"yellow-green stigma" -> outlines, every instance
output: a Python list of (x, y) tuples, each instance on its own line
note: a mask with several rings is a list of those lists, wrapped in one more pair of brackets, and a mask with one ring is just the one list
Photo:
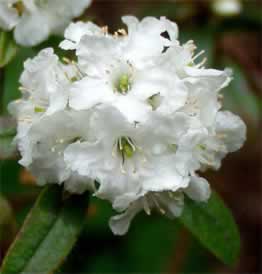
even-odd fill
[(76, 76), (72, 76), (74, 77), (70, 78), (70, 80), (72, 83), (78, 81), (79, 80)]
[(131, 138), (127, 137), (120, 137), (117, 142), (117, 149), (122, 158), (123, 162), (124, 162), (126, 158), (132, 158), (136, 150), (136, 148)]
[(25, 8), (25, 7), (22, 1), (19, 1), (13, 4), (13, 8), (14, 8), (16, 9), (19, 16), (22, 16), (23, 12), (24, 14)]
[(196, 146), (201, 150), (206, 150), (206, 146), (204, 144), (200, 144)]
[(126, 94), (130, 89), (131, 86), (130, 77), (128, 74), (123, 74), (118, 80), (116, 87), (117, 91), (122, 94)]
[(40, 113), (45, 112), (45, 109), (41, 107), (36, 106), (34, 109), (35, 114), (36, 113)]

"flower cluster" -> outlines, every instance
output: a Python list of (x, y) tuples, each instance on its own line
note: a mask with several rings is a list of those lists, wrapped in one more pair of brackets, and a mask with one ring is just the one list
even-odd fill
[(65, 50), (75, 51), (78, 61), (60, 60), (50, 48), (42, 51), (34, 59), (26, 61), (25, 68), (20, 80), (23, 97), (10, 105), (10, 111), (18, 119), (18, 133), (15, 139), (22, 156), (20, 163), (29, 169), (38, 180), (38, 184), (55, 183), (63, 184), (66, 190), (73, 193), (81, 193), (87, 190), (92, 191), (96, 197), (108, 200), (120, 214), (111, 218), (110, 226), (115, 234), (124, 234), (128, 229), (131, 220), (139, 211), (144, 210), (149, 216), (153, 208), (172, 218), (182, 213), (184, 194), (196, 201), (207, 201), (210, 196), (210, 188), (207, 180), (199, 176), (198, 171), (203, 171), (208, 168), (218, 169), (224, 156), (228, 153), (238, 150), (244, 142), (246, 133), (245, 125), (240, 118), (227, 111), (222, 111), (220, 90), (231, 82), (231, 72), (204, 68), (205, 60), (197, 61), (202, 52), (195, 54), (196, 48), (192, 40), (184, 44), (179, 43), (177, 25), (163, 17), (159, 19), (148, 17), (139, 22), (137, 18), (127, 15), (123, 20), (129, 30), (120, 29), (113, 34), (108, 33), (107, 27), (99, 27), (92, 23), (73, 23), (66, 29), (65, 39), (60, 46)]
[(34, 46), (46, 40), (50, 34), (61, 34), (73, 18), (79, 16), (90, 4), (92, 0), (63, 0), (61, 3), (61, 0), (0, 0), (0, 28), (8, 31), (14, 29), (14, 36), (18, 44), (25, 46)]

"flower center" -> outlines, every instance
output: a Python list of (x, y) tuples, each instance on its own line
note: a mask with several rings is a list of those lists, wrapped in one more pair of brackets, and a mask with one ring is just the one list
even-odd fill
[(22, 0), (20, 0), (13, 4), (13, 8), (15, 8), (19, 16), (22, 16), (23, 12), (24, 14), (25, 8), (24, 4)]
[(125, 159), (128, 158), (132, 158), (136, 150), (136, 147), (134, 143), (131, 138), (127, 137), (120, 137), (117, 141), (117, 151), (121, 156), (124, 164)]
[(36, 113), (42, 113), (46, 111), (46, 109), (42, 107), (38, 106), (35, 106), (34, 111)]
[(129, 89), (130, 91), (131, 85), (130, 76), (127, 74), (122, 74), (118, 79), (116, 85), (116, 89), (119, 93), (124, 94), (128, 93)]

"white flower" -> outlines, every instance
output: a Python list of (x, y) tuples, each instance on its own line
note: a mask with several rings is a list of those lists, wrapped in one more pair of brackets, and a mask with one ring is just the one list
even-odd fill
[(65, 65), (59, 61), (58, 55), (57, 57), (51, 48), (48, 48), (41, 51), (35, 58), (27, 60), (24, 64), (24, 71), (20, 78), (20, 82), (21, 86), (20, 89), (24, 97), (13, 104), (13, 112), (20, 112), (22, 116), (25, 112), (24, 107), (39, 116), (43, 114), (50, 115), (55, 112), (63, 109), (68, 105), (69, 91), (69, 87), (74, 79), (78, 77), (78, 73), (72, 65)]
[[(150, 208), (156, 207), (161, 212), (166, 213), (170, 216), (178, 216), (181, 211), (181, 199), (165, 199), (166, 195), (177, 197), (177, 193), (181, 192), (188, 187), (189, 179), (187, 170), (176, 156), (176, 151), (175, 146), (179, 139), (187, 130), (187, 120), (186, 116), (182, 114), (178, 114), (173, 117), (163, 119), (158, 117), (152, 117), (152, 120), (142, 125), (129, 123), (125, 118), (118, 110), (111, 107), (97, 107), (94, 117), (91, 117), (90, 127), (97, 139), (90, 142), (79, 141), (69, 146), (65, 152), (65, 162), (71, 167), (74, 172), (98, 181), (101, 185), (95, 195), (104, 199), (110, 200), (116, 210), (130, 212), (129, 207), (138, 209), (132, 204), (142, 204), (140, 210), (144, 209), (150, 215)], [(159, 122), (159, 128), (155, 128), (155, 122)], [(121, 222), (123, 222), (122, 218), (116, 217)], [(123, 226), (127, 227), (126, 222)]]
[[(138, 124), (128, 122), (122, 114), (118, 110), (111, 107), (102, 107), (98, 107), (90, 119), (90, 127), (95, 138), (93, 141), (84, 142), (80, 141), (73, 144), (65, 151), (65, 160), (72, 169), (82, 175), (98, 180), (101, 185), (97, 194), (104, 197), (113, 197), (112, 202), (120, 200), (122, 196), (135, 196), (148, 191), (161, 191), (165, 190), (176, 191), (176, 189), (186, 185), (186, 170), (181, 168), (176, 168), (176, 156), (173, 147), (187, 127), (186, 118), (183, 114), (178, 114), (171, 119), (165, 119), (163, 126), (165, 130), (154, 129), (155, 125), (153, 121), (149, 121), (141, 126)], [(118, 205), (117, 207), (125, 208)]]
[(78, 173), (71, 170), (66, 164), (64, 160), (64, 152), (67, 147), (81, 139), (85, 139), (87, 135), (87, 128), (82, 127), (83, 122), (87, 123), (89, 115), (87, 112), (60, 111), (50, 116), (43, 116), (33, 123), (25, 136), (17, 136), (18, 147), (23, 147), (20, 151), (22, 155), (22, 159), (18, 162), (28, 168), (37, 179), (38, 184), (55, 183), (61, 184), (65, 182), (65, 188), (72, 192), (81, 193), (85, 190), (89, 189), (93, 189), (93, 182), (88, 177), (82, 176), (80, 177)]
[[(187, 97), (186, 86), (178, 77), (167, 69), (161, 67), (158, 63), (154, 62), (154, 58), (158, 58), (162, 53), (165, 47), (177, 44), (177, 26), (164, 17), (159, 20), (149, 17), (146, 18), (140, 22), (134, 17), (129, 16), (123, 17), (123, 21), (128, 25), (128, 35), (122, 30), (113, 36), (107, 33), (104, 27), (99, 29), (96, 25), (89, 23), (86, 24), (82, 23), (71, 24), (65, 33), (67, 39), (60, 46), (65, 49), (76, 49), (79, 67), (83, 73), (83, 79), (72, 86), (72, 91), (70, 95), (70, 106), (76, 110), (87, 109), (92, 107), (100, 103), (108, 103), (113, 105), (121, 111), (131, 123), (135, 121), (139, 122), (146, 119), (149, 112), (158, 107), (158, 112), (171, 114), (184, 105)], [(172, 39), (172, 41), (160, 35), (166, 31)], [(151, 105), (158, 99), (158, 103)], [(92, 92), (95, 86), (96, 92)]]
[(23, 95), (22, 100), (10, 104), (10, 110), (18, 121), (18, 132), (16, 139), (22, 158), (19, 162), (29, 169), (38, 179), (38, 184), (55, 183), (62, 184), (68, 192), (79, 193), (89, 190), (98, 198), (108, 200), (119, 214), (111, 218), (109, 224), (114, 233), (120, 235), (126, 233), (132, 220), (138, 212), (144, 210), (149, 216), (154, 209), (171, 218), (177, 217), (182, 213), (185, 195), (197, 202), (205, 202), (209, 199), (211, 191), (208, 181), (199, 174), (209, 168), (218, 169), (227, 153), (238, 150), (243, 144), (246, 138), (246, 127), (240, 118), (227, 111), (221, 111), (222, 105), (220, 91), (231, 82), (232, 76), (229, 70), (221, 71), (204, 68), (205, 59), (197, 61), (202, 52), (195, 54), (196, 47), (191, 40), (181, 46), (178, 40), (178, 30), (175, 24), (164, 18), (157, 19), (148, 17), (139, 22), (135, 17), (129, 16), (122, 19), (128, 25), (128, 32), (122, 29), (111, 35), (105, 26), (101, 28), (92, 23), (72, 23), (65, 32), (65, 39), (60, 46), (66, 50), (75, 50), (77, 61), (64, 60), (65, 64), (61, 62), (51, 49), (42, 50), (34, 59), (26, 61), (25, 68), (20, 80)]
[(68, 0), (61, 1), (55, 0), (0, 0), (0, 29), (9, 30), (15, 28), (14, 33), (15, 39), (18, 44), (25, 46), (34, 46), (42, 42), (47, 39), (50, 34), (61, 34), (70, 22), (72, 18), (79, 16), (90, 4), (92, 0), (78, 0), (74, 1)]
[(24, 65), (24, 71), (21, 76), (20, 79), (22, 98), (10, 103), (9, 108), (10, 113), (18, 119), (18, 133), (16, 137), (16, 141), (20, 150), (22, 153), (23, 158), (22, 162), (27, 163), (31, 159), (28, 155), (27, 151), (31, 148), (28, 144), (29, 140), (27, 137), (28, 136), (28, 132), (34, 123), (38, 123), (42, 117), (49, 116), (56, 112), (64, 110), (67, 106), (68, 102), (69, 86), (71, 83), (71, 79), (77, 76), (71, 65), (65, 65), (58, 61), (58, 57), (54, 54), (52, 49), (50, 48), (41, 51), (35, 58), (27, 60)]
[(17, 23), (19, 20), (19, 16), (16, 9), (12, 6), (15, 4), (16, 0), (0, 0), (0, 28), (3, 28), (4, 30), (8, 30), (8, 31), (15, 27)]
[(183, 194), (178, 192), (174, 194), (171, 192), (156, 193), (158, 194), (149, 193), (145, 196), (139, 199), (135, 202), (130, 205), (130, 206), (124, 213), (111, 217), (109, 224), (111, 229), (115, 235), (124, 235), (128, 230), (132, 220), (140, 211), (144, 209), (150, 216), (152, 208), (157, 208), (161, 214), (166, 215), (172, 219), (181, 215), (183, 208), (184, 203)]
[(212, 8), (214, 12), (218, 15), (223, 16), (235, 16), (241, 13), (243, 7), (242, 6), (241, 0), (214, 0), (212, 3)]
[(246, 138), (246, 127), (242, 120), (238, 116), (226, 111), (219, 111), (216, 116), (214, 125), (212, 129), (201, 128), (189, 130), (179, 144), (177, 153), (183, 155), (188, 164), (188, 168), (189, 172), (194, 173), (195, 170), (210, 168), (219, 169), (221, 165), (221, 161), (227, 153), (236, 151), (241, 148)]

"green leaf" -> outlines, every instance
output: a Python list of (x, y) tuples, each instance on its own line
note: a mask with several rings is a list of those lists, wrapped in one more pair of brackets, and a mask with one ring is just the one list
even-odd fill
[[(15, 235), (16, 231), (16, 222), (14, 213), (9, 202), (5, 197), (0, 194), (0, 213), (1, 211), (0, 218), (0, 245), (3, 250), (9, 245)], [(8, 233), (5, 232), (8, 231)]]
[(76, 241), (84, 225), (85, 221), (86, 208), (88, 203), (88, 194), (82, 195), (73, 195), (67, 198), (64, 197), (62, 188), (56, 185), (52, 185), (45, 188), (40, 195), (34, 206), (28, 215), (22, 228), (16, 239), (11, 246), (4, 260), (0, 272), (1, 274), (24, 273), (53, 273), (60, 265), (69, 253)]
[(198, 203), (186, 198), (185, 207), (182, 215), (179, 219), (192, 234), (208, 249), (219, 259), (228, 265), (234, 265), (238, 259), (240, 248), (240, 237), (239, 232), (232, 215), (228, 208), (224, 204), (220, 197), (215, 193), (213, 192), (211, 197), (207, 203)]
[(11, 33), (0, 31), (0, 68), (5, 66), (6, 65), (14, 58), (17, 53), (18, 49), (18, 47), (14, 41)]

